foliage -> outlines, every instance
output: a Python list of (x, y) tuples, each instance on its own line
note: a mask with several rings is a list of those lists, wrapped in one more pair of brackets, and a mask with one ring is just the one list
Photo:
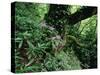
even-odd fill
[(49, 71), (68, 70), (73, 70), (87, 68), (96, 68), (97, 66), (97, 45), (96, 40), (97, 42), (96, 22), (97, 16), (95, 15), (86, 19), (81, 21), (74, 25), (68, 25), (68, 19), (67, 21), (68, 15), (72, 14), (82, 8), (82, 6), (62, 5), (56, 5), (50, 4), (52, 5), (47, 4), (29, 3), (18, 2), (15, 6), (16, 7), (15, 10), (16, 11), (15, 18), (16, 31), (15, 32), (16, 36), (15, 41), (16, 45), (15, 52), (15, 62), (16, 66), (15, 68), (17, 73), (24, 72), (34, 72)]

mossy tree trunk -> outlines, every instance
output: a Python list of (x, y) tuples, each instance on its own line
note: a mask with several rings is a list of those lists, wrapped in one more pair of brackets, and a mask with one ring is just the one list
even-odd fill
[(57, 30), (59, 35), (61, 35), (64, 31), (65, 25), (67, 21), (67, 19), (69, 12), (68, 10), (69, 6), (65, 5), (55, 5), (51, 4), (49, 10), (47, 15), (46, 13), (46, 21), (47, 25), (49, 25), (53, 27)]

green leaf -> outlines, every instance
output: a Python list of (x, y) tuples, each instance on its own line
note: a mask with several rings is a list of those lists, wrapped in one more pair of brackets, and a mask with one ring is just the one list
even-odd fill
[(33, 59), (29, 61), (28, 64), (25, 65), (26, 67), (30, 65), (34, 62), (34, 59)]
[(27, 42), (29, 46), (29, 49), (30, 47), (33, 51), (35, 47), (34, 46), (28, 39)]
[(15, 59), (21, 59), (22, 61), (23, 58), (19, 56), (15, 56)]
[(23, 44), (23, 39), (19, 44), (18, 48), (20, 49), (21, 48)]

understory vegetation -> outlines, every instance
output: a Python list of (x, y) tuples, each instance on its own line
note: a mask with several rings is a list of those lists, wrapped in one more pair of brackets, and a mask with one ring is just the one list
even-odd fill
[(69, 70), (88, 69), (93, 68), (97, 68), (97, 18), (96, 7), (83, 6), (71, 5), (65, 5), (49, 4), (29, 3), (18, 2), (16, 3), (15, 4), (15, 29), (16, 27), (15, 34), (15, 69), (17, 73), (32, 72), (37, 72), (54, 71)]

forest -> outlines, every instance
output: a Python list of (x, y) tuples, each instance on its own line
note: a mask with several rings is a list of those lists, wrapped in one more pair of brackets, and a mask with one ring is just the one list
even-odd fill
[(13, 57), (15, 58), (15, 72), (18, 73), (37, 72), (56, 71), (71, 70), (75, 70), (90, 69), (97, 68), (97, 7), (90, 6), (70, 5), (52, 4), (36, 3), (16, 2), (15, 5), (15, 15), (13, 15), (11, 16), (11, 20), (12, 22), (15, 21), (15, 24), (12, 24), (13, 26), (15, 25), (15, 38), (13, 38), (11, 39), (15, 41), (15, 46), (14, 50), (15, 54)]

